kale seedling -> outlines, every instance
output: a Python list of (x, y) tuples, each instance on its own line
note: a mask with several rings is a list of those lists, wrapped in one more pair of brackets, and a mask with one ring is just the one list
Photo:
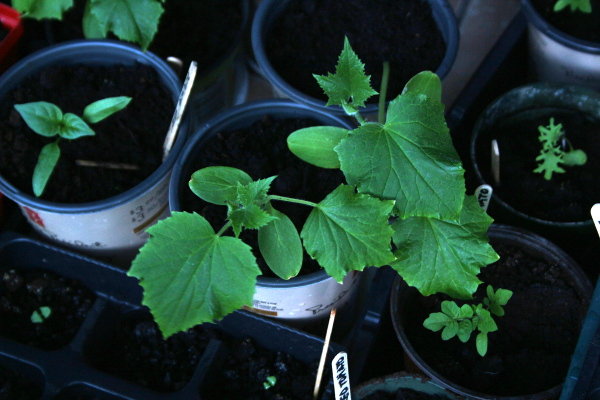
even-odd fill
[(585, 13), (591, 13), (592, 11), (591, 0), (558, 0), (555, 4), (553, 10), (556, 12), (560, 11), (566, 7), (569, 6), (572, 12), (578, 10)]
[[(320, 126), (299, 130), (288, 136), (288, 147), (300, 158), (319, 167), (342, 169), (347, 181), (317, 203), (268, 194), (270, 184), (276, 177), (255, 181), (245, 172), (229, 167), (208, 167), (193, 173), (189, 186), (203, 200), (228, 207), (227, 219), (216, 233), (207, 220), (195, 213), (176, 212), (149, 229), (150, 239), (141, 249), (127, 274), (139, 279), (144, 289), (143, 304), (147, 305), (165, 337), (200, 323), (213, 322), (252, 302), (259, 269), (251, 250), (238, 236), (243, 229), (257, 229), (260, 250), (267, 264), (280, 278), (287, 279), (298, 274), (302, 261), (302, 248), (323, 267), (326, 273), (340, 282), (351, 271), (362, 271), (364, 267), (390, 265), (411, 285), (415, 286), (425, 295), (442, 291), (458, 299), (470, 299), (480, 282), (477, 277), (480, 268), (497, 260), (498, 256), (488, 243), (487, 230), (492, 220), (479, 206), (474, 196), (466, 196), (464, 171), (445, 122), (440, 79), (431, 72), (420, 73), (408, 82), (403, 93), (389, 104), (385, 123), (366, 122), (359, 111), (368, 97), (376, 93), (371, 87), (363, 65), (346, 40), (334, 74), (317, 78), (332, 104), (340, 105), (360, 122), (360, 126), (353, 130), (336, 127)], [(278, 201), (286, 201), (313, 208), (299, 234), (290, 219), (276, 209)], [(224, 235), (232, 228), (233, 236)]]
[[(87, 0), (85, 6), (82, 25), (85, 38), (106, 38), (109, 31), (114, 33), (119, 39), (139, 44), (144, 50), (148, 48), (158, 29), (159, 20), (164, 10), (162, 6), (163, 0)], [(73, 7), (73, 0), (12, 0), (12, 6), (25, 17), (39, 20), (44, 19), (62, 19), (63, 13)]]
[(276, 384), (277, 380), (276, 376), (268, 376), (263, 383), (263, 386), (265, 390), (267, 390), (274, 386)]
[(34, 310), (30, 318), (32, 323), (43, 323), (51, 314), (51, 308), (47, 306), (42, 306), (35, 310)]
[(426, 328), (436, 332), (442, 329), (442, 340), (448, 340), (456, 336), (464, 343), (468, 341), (472, 332), (479, 330), (476, 339), (476, 347), (479, 354), (483, 356), (487, 353), (488, 343), (487, 333), (499, 330), (492, 315), (501, 316), (505, 315), (502, 306), (506, 305), (512, 295), (512, 291), (501, 289), (494, 292), (492, 286), (488, 285), (486, 291), (488, 296), (483, 300), (483, 304), (473, 305), (465, 304), (460, 307), (453, 301), (443, 301), (441, 305), (442, 312), (436, 313), (431, 313), (429, 317), (424, 321), (423, 326)]
[(82, 118), (72, 113), (63, 113), (58, 106), (47, 102), (34, 102), (14, 105), (30, 129), (40, 135), (48, 137), (58, 136), (57, 140), (44, 146), (39, 154), (37, 163), (34, 170), (32, 181), (33, 191), (36, 197), (41, 196), (52, 173), (60, 157), (59, 143), (62, 138), (71, 140), (85, 136), (92, 136), (96, 133), (89, 127), (88, 123), (93, 124), (102, 120), (127, 106), (132, 98), (122, 96), (103, 99), (89, 104), (84, 110)]
[(569, 147), (568, 151), (563, 150), (562, 141), (565, 135), (561, 124), (555, 125), (554, 118), (550, 118), (550, 122), (548, 126), (539, 126), (538, 129), (540, 134), (538, 138), (542, 145), (542, 149), (536, 159), (539, 163), (537, 168), (532, 172), (537, 173), (544, 173), (545, 180), (551, 180), (553, 173), (563, 173), (566, 171), (558, 164), (563, 164), (567, 166), (579, 166), (584, 165), (587, 161), (586, 153), (580, 149), (573, 149), (570, 143), (567, 141)]

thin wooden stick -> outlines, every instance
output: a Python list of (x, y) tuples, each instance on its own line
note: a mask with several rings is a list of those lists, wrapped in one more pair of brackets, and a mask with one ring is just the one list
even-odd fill
[(325, 339), (321, 357), (318, 368), (314, 390), (313, 395), (314, 400), (317, 400), (325, 364), (328, 349), (332, 331), (336, 313), (336, 308), (332, 308), (330, 315), (328, 326)]
[(497, 140), (493, 139), (491, 143), (491, 162), (492, 174), (496, 185), (500, 185), (500, 155), (499, 148)]
[(197, 63), (193, 60), (191, 63), (185, 80), (178, 101), (163, 147), (163, 161), (166, 159), (171, 149), (176, 138), (184, 111), (194, 82), (197, 69)]
[(78, 166), (103, 168), (123, 170), (140, 170), (139, 166), (132, 164), (123, 163), (107, 162), (98, 161), (84, 160), (76, 160), (75, 162)]

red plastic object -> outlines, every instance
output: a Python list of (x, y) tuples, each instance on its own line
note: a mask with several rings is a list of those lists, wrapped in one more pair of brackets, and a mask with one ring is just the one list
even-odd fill
[(14, 9), (0, 2), (0, 23), (3, 29), (7, 30), (8, 34), (0, 43), (0, 73), (4, 72), (7, 68), (15, 62), (17, 58), (17, 45), (23, 33), (23, 25), (19, 13)]

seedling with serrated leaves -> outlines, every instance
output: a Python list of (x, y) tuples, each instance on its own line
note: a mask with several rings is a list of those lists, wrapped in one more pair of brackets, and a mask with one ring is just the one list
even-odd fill
[(592, 11), (591, 0), (558, 0), (555, 4), (553, 10), (557, 12), (562, 10), (568, 6), (572, 12), (579, 10), (580, 11), (586, 13), (591, 13)]
[(49, 137), (58, 136), (57, 140), (44, 146), (39, 154), (32, 178), (33, 191), (36, 197), (40, 197), (43, 193), (53, 171), (60, 157), (60, 150), (59, 143), (62, 138), (71, 140), (86, 136), (92, 136), (96, 134), (88, 124), (96, 123), (125, 108), (130, 103), (131, 97), (122, 96), (107, 98), (91, 103), (84, 110), (82, 118), (72, 113), (63, 113), (59, 107), (51, 103), (42, 101), (20, 104), (14, 106), (30, 129), (42, 136)]
[(512, 291), (500, 289), (494, 292), (492, 286), (488, 285), (486, 290), (487, 296), (483, 300), (483, 304), (472, 305), (464, 304), (460, 307), (453, 301), (443, 301), (441, 305), (441, 312), (437, 313), (431, 313), (429, 317), (424, 321), (423, 326), (435, 332), (442, 330), (442, 340), (448, 340), (456, 336), (465, 344), (470, 338), (472, 333), (478, 329), (479, 332), (476, 337), (476, 347), (479, 354), (484, 357), (487, 352), (488, 346), (488, 338), (487, 333), (499, 330), (492, 315), (500, 317), (504, 315), (504, 310), (502, 307), (507, 304), (512, 295)]
[[(82, 24), (83, 31), (86, 38), (94, 38), (101, 39), (106, 38), (109, 32), (114, 33), (119, 39), (139, 44), (144, 51), (149, 47), (158, 29), (159, 20), (164, 10), (162, 4), (165, 0), (86, 0)], [(33, 18), (38, 20), (49, 19), (62, 19), (64, 13), (73, 7), (73, 0), (12, 0), (12, 6), (26, 18)]]
[[(444, 116), (439, 78), (431, 72), (420, 73), (407, 83), (405, 91), (389, 104), (385, 123), (366, 122), (359, 111), (369, 97), (376, 93), (371, 87), (363, 66), (346, 39), (335, 74), (315, 77), (329, 98), (329, 105), (338, 104), (361, 124), (354, 130), (325, 126), (311, 127), (294, 132), (288, 138), (289, 149), (303, 160), (324, 168), (341, 168), (347, 181), (318, 203), (268, 194), (270, 184), (276, 177), (255, 181), (243, 171), (227, 167), (208, 167), (195, 172), (190, 182), (191, 191), (206, 201), (227, 207), (229, 215), (217, 234), (206, 219), (194, 213), (176, 212), (148, 230), (151, 236), (132, 264), (129, 275), (139, 278), (144, 290), (144, 304), (148, 306), (163, 334), (168, 336), (203, 322), (213, 322), (252, 302), (259, 269), (250, 248), (237, 237), (242, 229), (257, 229), (260, 250), (267, 264), (280, 278), (287, 279), (298, 274), (302, 261), (302, 248), (323, 267), (326, 273), (340, 282), (350, 271), (362, 271), (365, 267), (391, 265), (410, 284), (416, 286), (425, 295), (442, 291), (459, 299), (470, 299), (480, 282), (477, 278), (480, 268), (497, 260), (498, 256), (488, 243), (487, 230), (492, 221), (479, 206), (474, 196), (466, 196), (462, 165), (451, 140)], [(276, 209), (279, 201), (292, 202), (313, 208), (299, 234), (290, 219)], [(231, 227), (235, 236), (225, 236)]]
[[(536, 159), (539, 163), (537, 168), (532, 172), (539, 173), (544, 173), (545, 180), (551, 180), (553, 173), (564, 173), (565, 171), (560, 164), (567, 166), (583, 166), (587, 161), (587, 155), (582, 149), (574, 149), (570, 143), (565, 137), (562, 124), (555, 125), (554, 118), (550, 118), (549, 126), (539, 126), (538, 129), (540, 134), (538, 138), (542, 145), (542, 149)], [(570, 148), (565, 151), (563, 147), (563, 139)]]

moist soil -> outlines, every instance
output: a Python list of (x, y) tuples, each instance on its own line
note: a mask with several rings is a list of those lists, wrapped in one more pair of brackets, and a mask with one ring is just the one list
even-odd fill
[[(597, 183), (600, 179), (600, 121), (582, 113), (553, 109), (549, 112), (537, 113), (532, 119), (528, 113), (504, 119), (502, 123), (488, 131), (480, 133), (477, 143), (476, 155), (479, 168), (486, 182), (493, 182), (490, 169), (490, 144), (492, 139), (497, 139), (500, 152), (500, 184), (494, 188), (495, 194), (505, 202), (523, 213), (546, 221), (565, 222), (589, 221), (589, 211), (600, 197), (600, 187)], [(587, 163), (582, 166), (564, 166), (565, 173), (554, 173), (551, 180), (546, 180), (543, 173), (533, 173), (539, 163), (534, 159), (540, 154), (541, 145), (538, 139), (538, 127), (549, 125), (549, 115), (555, 118), (555, 124), (562, 123), (566, 137), (575, 149), (583, 149), (587, 155)]]
[[(115, 96), (128, 96), (133, 98), (126, 108), (91, 126), (97, 135), (60, 141), (61, 156), (41, 199), (61, 203), (81, 203), (100, 200), (114, 196), (135, 186), (151, 175), (162, 164), (162, 145), (170, 123), (174, 109), (172, 96), (160, 81), (156, 72), (149, 66), (138, 63), (134, 65), (92, 66), (78, 65), (49, 67), (27, 79), (0, 101), (0, 174), (21, 191), (33, 196), (31, 185), (32, 174), (42, 147), (56, 140), (36, 134), (28, 127), (13, 106), (17, 104), (39, 101), (54, 103), (65, 113), (69, 112), (81, 116), (86, 105), (98, 100)], [(76, 166), (76, 160), (133, 164), (139, 170), (129, 170)]]
[(531, 3), (541, 16), (553, 26), (561, 31), (579, 39), (593, 42), (600, 43), (600, 0), (590, 0), (592, 8), (592, 12), (588, 14), (578, 11), (572, 12), (569, 6), (558, 12), (554, 12), (553, 9), (556, 0), (531, 0)]
[[(348, 37), (351, 46), (365, 66), (365, 73), (371, 77), (371, 85), (375, 90), (380, 91), (383, 63), (387, 60), (390, 64), (390, 74), (387, 96), (388, 101), (400, 94), (407, 81), (416, 74), (425, 70), (436, 71), (444, 58), (446, 47), (443, 37), (434, 21), (429, 3), (421, 0), (351, 0), (342, 2), (335, 0), (294, 0), (274, 22), (271, 30), (266, 37), (266, 54), (277, 73), (289, 84), (301, 92), (314, 98), (327, 100), (312, 74), (325, 75), (333, 73), (344, 44), (344, 36)], [(368, 101), (377, 103), (377, 95)]]
[[(94, 293), (78, 281), (60, 276), (48, 271), (11, 269), (4, 272), (0, 284), (0, 335), (19, 342), (45, 350), (56, 350), (64, 347), (73, 339), (96, 298)], [(47, 307), (51, 308), (51, 313), (42, 323), (32, 323), (31, 318), (32, 314), (41, 307)]]
[[(560, 266), (528, 253), (515, 246), (496, 241), (492, 238), (491, 243), (500, 256), (500, 260), (484, 268), (479, 276), (483, 283), (475, 295), (476, 304), (481, 302), (489, 283), (494, 289), (503, 288), (514, 292), (505, 309), (505, 316), (495, 318), (499, 331), (488, 333), (488, 351), (485, 357), (478, 356), (473, 336), (465, 345), (455, 337), (447, 341), (442, 341), (440, 332), (431, 332), (421, 325), (431, 312), (440, 312), (441, 302), (450, 299), (445, 295), (419, 296), (416, 291), (412, 299), (415, 303), (408, 307), (405, 331), (413, 347), (429, 366), (441, 375), (459, 385), (480, 393), (502, 396), (516, 396), (532, 394), (548, 390), (562, 383), (567, 373), (571, 357), (577, 342), (589, 298), (585, 301), (573, 286), (572, 279)], [(465, 302), (456, 301), (459, 306)]]
[(377, 391), (363, 398), (363, 400), (447, 400), (447, 397), (442, 396), (434, 394), (430, 394), (409, 389), (400, 389), (397, 391), (391, 393), (383, 391)]
[[(344, 181), (343, 174), (338, 170), (318, 168), (303, 161), (291, 153), (287, 146), (287, 136), (294, 131), (309, 126), (322, 125), (315, 120), (295, 118), (278, 119), (271, 116), (266, 116), (244, 129), (219, 132), (205, 141), (196, 157), (196, 164), (187, 172), (190, 176), (195, 171), (208, 166), (226, 166), (238, 168), (249, 174), (254, 180), (277, 176), (271, 185), (270, 194), (307, 200), (313, 202), (319, 202)], [(184, 190), (182, 197), (182, 209), (190, 212), (194, 211), (206, 218), (217, 232), (221, 229), (225, 222), (227, 207), (210, 204), (198, 198), (189, 190)], [(299, 233), (312, 208), (306, 206), (278, 201), (273, 203), (274, 208), (287, 215), (294, 223)], [(257, 230), (244, 230), (241, 235), (242, 240), (252, 247), (264, 276), (275, 276), (265, 263), (258, 250)], [(320, 266), (305, 253), (302, 274), (321, 270)]]

